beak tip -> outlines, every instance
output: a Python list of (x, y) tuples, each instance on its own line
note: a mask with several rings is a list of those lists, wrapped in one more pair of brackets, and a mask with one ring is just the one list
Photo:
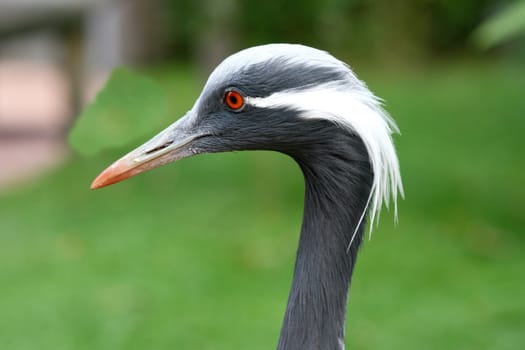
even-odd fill
[(90, 189), (93, 190), (108, 186), (116, 182), (118, 182), (118, 178), (121, 174), (120, 169), (116, 169), (115, 164), (114, 164), (109, 167), (100, 173), (93, 181), (90, 186)]
[(141, 171), (129, 165), (127, 161), (121, 159), (117, 161), (110, 166), (99, 174), (93, 181), (90, 186), (90, 189), (93, 190), (99, 189), (111, 185), (129, 178)]
[(101, 188), (101, 186), (97, 183), (96, 179), (91, 183), (90, 188), (91, 190), (95, 190)]
[(90, 186), (90, 189), (93, 190), (99, 189), (108, 185), (104, 178), (102, 177), (103, 173), (102, 173), (94, 179)]

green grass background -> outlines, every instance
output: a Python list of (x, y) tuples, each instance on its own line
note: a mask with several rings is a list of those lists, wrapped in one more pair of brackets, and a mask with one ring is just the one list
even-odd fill
[[(0, 194), (0, 349), (273, 349), (276, 344), (290, 284), (302, 211), (303, 187), (301, 173), (293, 161), (280, 154), (263, 152), (205, 155), (179, 162), (100, 191), (89, 191), (89, 184), (99, 171), (134, 145), (86, 158), (74, 155), (64, 166), (34, 183)], [(380, 225), (361, 251), (351, 289), (347, 327), (347, 346), (352, 349), (521, 349), (525, 347), (525, 190), (523, 184), (525, 177), (525, 69), (512, 65), (485, 65), (465, 63), (396, 73), (363, 69), (360, 76), (381, 96), (403, 132), (396, 138), (407, 197), (399, 203), (399, 224), (394, 226), (392, 212), (383, 211)], [(170, 93), (170, 114), (174, 119), (190, 107), (202, 84), (192, 69), (165, 67), (153, 71)]]

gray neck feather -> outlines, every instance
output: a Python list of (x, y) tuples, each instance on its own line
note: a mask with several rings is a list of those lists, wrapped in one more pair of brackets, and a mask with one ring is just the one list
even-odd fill
[(344, 336), (346, 308), (348, 291), (359, 246), (362, 240), (365, 223), (361, 224), (352, 246), (348, 249), (349, 242), (366, 204), (370, 191), (373, 176), (364, 146), (359, 138), (334, 126), (312, 137), (315, 141), (295, 152), (289, 152), (299, 164), (303, 172), (305, 180), (305, 201), (304, 214), (298, 249), (293, 281), (277, 350), (344, 350)]

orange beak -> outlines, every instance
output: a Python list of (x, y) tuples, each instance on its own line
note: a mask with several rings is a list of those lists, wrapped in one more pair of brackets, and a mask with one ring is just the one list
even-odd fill
[(190, 156), (194, 154), (190, 148), (191, 142), (206, 135), (194, 134), (189, 134), (184, 127), (180, 127), (186, 122), (188, 115), (173, 124), (147, 142), (116, 161), (96, 177), (91, 185), (91, 189), (96, 189), (111, 185), (160, 166)]
[(130, 163), (129, 160), (124, 157), (115, 162), (107, 168), (95, 178), (91, 185), (90, 189), (96, 189), (104, 187), (124, 180), (129, 178), (142, 172), (144, 172), (137, 167), (133, 167)]
[(143, 160), (139, 157), (135, 157), (134, 151), (117, 160), (96, 177), (91, 185), (91, 189), (96, 189), (108, 186), (119, 182), (149, 170), (160, 166), (170, 161), (165, 161), (165, 157), (159, 156), (155, 158)]

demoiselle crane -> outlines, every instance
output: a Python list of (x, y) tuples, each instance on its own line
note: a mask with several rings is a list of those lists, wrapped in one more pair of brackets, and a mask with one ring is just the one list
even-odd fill
[(379, 99), (358, 79), (347, 65), (326, 52), (300, 45), (284, 44), (271, 44), (245, 49), (227, 58), (213, 71), (193, 107), (181, 118), (144, 144), (118, 160), (101, 173), (92, 184), (93, 189), (116, 183), (153, 168), (197, 154), (247, 150), (271, 150), (287, 154), (297, 162), (303, 173), (305, 182), (304, 213), (292, 285), (278, 344), (278, 350), (344, 349), (345, 317), (348, 291), (359, 247), (363, 239), (367, 212), (371, 227), (377, 219), (382, 206), (392, 201), (395, 208), (398, 194), (403, 195), (403, 191), (398, 160), (391, 135), (398, 131), (396, 124), (383, 109)]

